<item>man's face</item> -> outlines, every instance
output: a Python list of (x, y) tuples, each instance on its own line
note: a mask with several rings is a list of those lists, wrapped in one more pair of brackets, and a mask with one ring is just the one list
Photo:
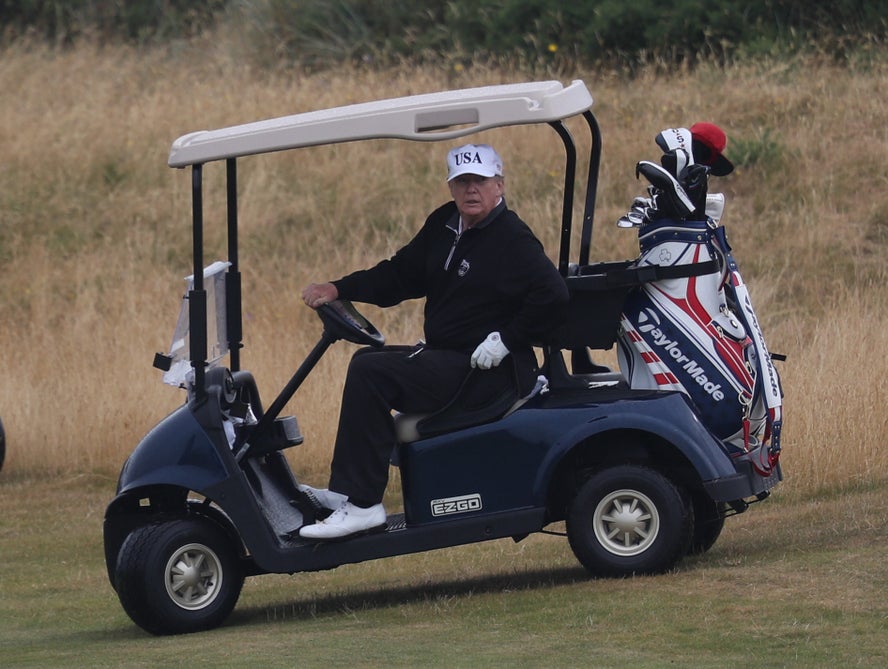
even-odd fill
[(505, 190), (502, 177), (486, 177), (469, 174), (463, 174), (451, 180), (448, 185), (459, 212), (462, 217), (464, 227), (471, 227), (481, 221), (493, 210)]

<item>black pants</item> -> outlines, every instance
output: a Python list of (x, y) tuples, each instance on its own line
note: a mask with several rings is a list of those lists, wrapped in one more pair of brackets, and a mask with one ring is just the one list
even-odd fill
[(353, 357), (349, 366), (343, 394), (338, 429), (331, 468), (330, 489), (346, 495), (356, 504), (366, 505), (381, 503), (388, 480), (389, 463), (396, 441), (392, 410), (408, 413), (426, 413), (438, 410), (452, 398), (470, 370), (470, 356), (459, 352), (436, 349), (423, 349), (417, 353), (417, 347), (390, 346), (378, 349), (368, 348), (359, 350)]

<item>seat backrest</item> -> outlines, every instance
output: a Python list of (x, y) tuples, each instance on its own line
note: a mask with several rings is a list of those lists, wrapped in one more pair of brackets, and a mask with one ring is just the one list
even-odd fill
[[(628, 260), (571, 267), (571, 273), (564, 279), (570, 294), (566, 320), (541, 343), (543, 354), (543, 370), (552, 388), (582, 388), (625, 385), (625, 381), (619, 373), (597, 365), (590, 358), (587, 350), (606, 350), (612, 348), (617, 339), (623, 305), (629, 292), (644, 282), (645, 278), (634, 265), (634, 261)], [(571, 365), (570, 371), (565, 363), (563, 351), (570, 351)]]
[(610, 349), (616, 340), (623, 303), (629, 291), (639, 284), (636, 274), (630, 267), (632, 261), (608, 262), (573, 268), (573, 273), (564, 279), (570, 295), (566, 320), (548, 336), (544, 344), (561, 349), (577, 349), (587, 347), (594, 349)]

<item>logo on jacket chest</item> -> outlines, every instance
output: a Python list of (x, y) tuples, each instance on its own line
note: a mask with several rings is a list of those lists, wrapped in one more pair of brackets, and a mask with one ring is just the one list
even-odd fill
[(468, 260), (463, 259), (460, 263), (458, 268), (457, 273), (459, 277), (464, 277), (468, 272), (470, 268), (470, 264)]

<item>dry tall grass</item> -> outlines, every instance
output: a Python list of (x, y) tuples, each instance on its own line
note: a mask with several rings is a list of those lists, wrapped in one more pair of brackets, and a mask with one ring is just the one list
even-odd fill
[[(789, 355), (781, 370), (786, 391), (785, 468), (788, 478), (783, 490), (801, 493), (883, 481), (888, 464), (885, 412), (888, 335), (884, 258), (888, 241), (888, 191), (882, 158), (887, 152), (885, 88), (888, 70), (884, 62), (860, 72), (812, 62), (763, 63), (628, 80), (603, 72), (527, 72), (475, 67), (462, 71), (432, 67), (375, 72), (347, 70), (314, 74), (253, 72), (219, 41), (175, 53), (81, 47), (63, 54), (19, 45), (0, 55), (0, 258), (2, 262), (0, 341), (5, 374), (0, 389), (0, 414), (8, 432), (7, 479), (90, 471), (112, 476), (143, 433), (184, 398), (180, 391), (164, 386), (150, 364), (154, 352), (167, 348), (190, 256), (190, 199), (188, 175), (165, 167), (170, 142), (184, 132), (360, 101), (452, 88), (544, 78), (584, 79), (593, 93), (606, 142), (592, 258), (602, 260), (635, 256), (635, 235), (612, 224), (644, 186), (633, 178), (636, 160), (656, 158), (653, 136), (664, 127), (712, 119), (730, 130), (729, 156), (745, 155), (743, 166), (719, 184), (730, 200), (726, 223), (772, 350)], [(331, 278), (377, 260), (408, 239), (430, 209), (448, 197), (442, 178), (445, 146), (384, 141), (302, 151), (240, 162), (246, 306), (244, 365), (254, 371), (268, 402), (319, 336), (319, 324), (297, 296), (306, 281)], [(557, 246), (561, 152), (549, 128), (517, 128), (488, 133), (507, 161), (509, 202), (533, 225), (554, 256)], [(311, 479), (322, 480), (335, 427), (341, 381), (352, 345), (337, 344), (291, 403), (308, 440), (290, 456)], [(206, 171), (210, 261), (223, 255), (223, 168), (213, 165)], [(367, 312), (393, 342), (413, 341), (420, 333), (419, 304)]]

